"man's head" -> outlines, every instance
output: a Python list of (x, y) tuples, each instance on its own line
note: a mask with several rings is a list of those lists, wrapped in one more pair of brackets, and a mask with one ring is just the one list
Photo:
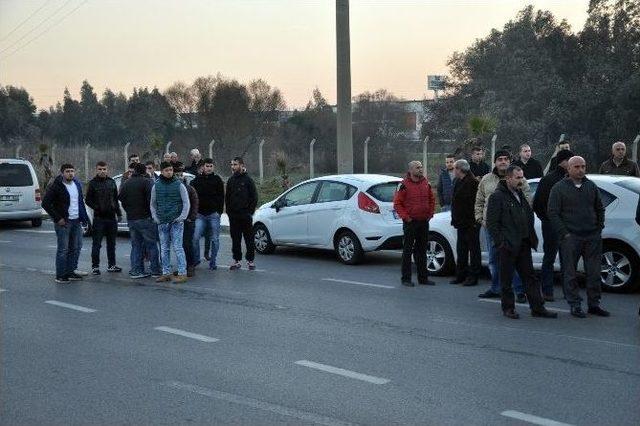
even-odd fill
[(171, 152), (170, 155), (170, 161), (175, 163), (176, 162), (178, 161), (178, 154), (175, 152)]
[(179, 179), (183, 179), (184, 169), (185, 169), (184, 165), (180, 162), (178, 162), (173, 165), (173, 172), (175, 176)]
[(139, 163), (140, 161), (139, 155), (137, 154), (132, 154), (128, 156), (128, 161), (131, 165), (131, 163)]
[(198, 149), (195, 148), (190, 151), (190, 156), (191, 160), (196, 162), (196, 163), (202, 159), (202, 155), (200, 153)]
[(494, 156), (494, 165), (499, 172), (504, 172), (509, 166), (511, 162), (511, 157), (509, 152), (505, 150), (497, 150)]
[(72, 181), (75, 175), (75, 169), (73, 165), (71, 164), (63, 164), (60, 169), (61, 175), (62, 175), (64, 180), (68, 182)]
[(615, 160), (620, 161), (625, 158), (626, 154), (626, 146), (624, 142), (618, 141), (619, 142), (615, 142), (612, 146), (612, 155)]
[(145, 173), (149, 175), (150, 176), (154, 176), (155, 170), (155, 163), (152, 161), (147, 161), (145, 164)]
[(215, 164), (214, 165), (214, 160), (210, 158), (206, 158), (204, 161), (203, 166), (203, 172), (205, 175), (209, 175), (213, 173)]
[(171, 153), (165, 153), (163, 156), (163, 162), (170, 162), (171, 160)]
[(133, 174), (134, 173), (136, 164), (141, 164), (139, 163), (133, 163), (133, 162), (129, 164), (128, 168), (128, 172), (131, 174)]
[(423, 177), (424, 174), (423, 167), (422, 163), (419, 161), (412, 161), (408, 163), (408, 172), (412, 178), (419, 178)]
[(529, 160), (532, 156), (532, 152), (530, 146), (527, 144), (522, 144), (520, 147), (520, 159), (525, 162)]
[(567, 139), (562, 140), (564, 141), (559, 141), (557, 144), (557, 149), (558, 151), (565, 150), (570, 150), (570, 147), (571, 141)]
[(586, 163), (583, 157), (577, 156), (572, 156), (568, 161), (568, 167), (567, 171), (570, 178), (574, 180), (579, 180), (583, 179), (586, 173)]
[(160, 166), (162, 176), (168, 179), (172, 178), (174, 173), (173, 169), (173, 165), (169, 162), (162, 162)]
[(446, 168), (448, 171), (452, 171), (454, 167), (455, 157), (453, 154), (446, 154), (445, 160), (445, 164)]
[(107, 163), (103, 161), (100, 161), (96, 163), (96, 176), (103, 178), (107, 177), (108, 169)]
[(455, 176), (458, 180), (463, 178), (470, 173), (470, 164), (466, 161), (468, 160), (461, 159), (454, 162), (454, 172)]
[(506, 168), (506, 183), (509, 189), (514, 190), (519, 189), (523, 186), (524, 182), (524, 177), (523, 170), (519, 166), (511, 165)]
[(239, 157), (234, 157), (231, 162), (231, 167), (232, 173), (239, 173), (243, 171), (244, 169), (244, 162), (243, 158), (238, 156)]
[(568, 166), (568, 160), (575, 155), (569, 150), (562, 150), (560, 151), (559, 151), (556, 157), (558, 166), (560, 166), (566, 170), (567, 170)]
[(471, 156), (471, 160), (477, 163), (479, 163), (483, 160), (485, 153), (483, 148), (479, 146), (475, 146), (472, 150)]

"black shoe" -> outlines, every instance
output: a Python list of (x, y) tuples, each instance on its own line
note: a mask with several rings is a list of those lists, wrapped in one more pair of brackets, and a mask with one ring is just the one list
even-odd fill
[(491, 290), (487, 290), (487, 291), (478, 295), (479, 298), (487, 299), (494, 298), (500, 298), (501, 296), (500, 294), (492, 292)]
[(603, 309), (598, 306), (595, 307), (589, 307), (588, 309), (588, 313), (594, 315), (604, 317), (609, 317), (611, 313)]
[(426, 281), (419, 281), (419, 284), (422, 285), (427, 285), (434, 286), (436, 285), (434, 281), (428, 280)]
[(507, 309), (509, 310), (503, 311), (503, 315), (511, 319), (519, 319), (519, 314), (514, 311), (516, 310), (511, 309)]
[(66, 277), (56, 277), (55, 280), (56, 283), (62, 284), (66, 284), (70, 283), (70, 280)]
[(527, 302), (527, 299), (525, 294), (521, 293), (516, 295), (516, 303), (518, 303), (523, 304)]
[(580, 318), (586, 318), (586, 315), (580, 306), (576, 306), (578, 307), (572, 307), (570, 311), (570, 314), (575, 317)]
[(99, 267), (93, 267), (92, 270), (92, 275), (101, 275), (101, 271), (100, 271)]
[(474, 286), (478, 285), (478, 279), (475, 277), (467, 277), (465, 281), (462, 284), (462, 286)]
[(413, 282), (409, 281), (402, 281), (402, 285), (404, 286), (411, 287), (415, 287), (415, 284)]
[(83, 278), (82, 276), (77, 274), (74, 272), (70, 274), (69, 274), (67, 278), (71, 281), (79, 281), (83, 280)]
[(552, 318), (557, 318), (558, 314), (554, 312), (548, 311), (547, 309), (543, 308), (539, 310), (532, 310), (531, 313), (533, 317)]
[(449, 280), (449, 284), (454, 285), (462, 284), (465, 280), (465, 279), (458, 277), (454, 279), (450, 281)]

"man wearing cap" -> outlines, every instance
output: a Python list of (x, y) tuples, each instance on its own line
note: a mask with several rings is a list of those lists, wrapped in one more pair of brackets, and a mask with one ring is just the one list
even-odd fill
[(640, 170), (637, 163), (626, 158), (626, 146), (623, 142), (619, 141), (612, 144), (612, 154), (610, 158), (601, 164), (599, 171), (600, 174), (628, 176), (640, 177)]
[(548, 217), (548, 202), (550, 193), (554, 185), (565, 177), (567, 173), (568, 161), (574, 154), (568, 150), (562, 150), (557, 153), (556, 158), (558, 164), (555, 170), (549, 173), (540, 180), (533, 201), (533, 210), (541, 221), (542, 227), (544, 256), (542, 266), (541, 276), (543, 297), (547, 301), (554, 301), (554, 296), (553, 284), (554, 266), (555, 261), (559, 248), (559, 239)]

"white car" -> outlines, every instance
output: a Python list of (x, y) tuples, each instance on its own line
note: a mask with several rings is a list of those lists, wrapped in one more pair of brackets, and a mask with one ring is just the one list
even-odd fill
[[(640, 178), (595, 174), (586, 176), (598, 186), (605, 210), (605, 227), (602, 232), (603, 248), (601, 267), (601, 277), (603, 289), (615, 292), (632, 292), (640, 289), (640, 227), (635, 221), (635, 214), (640, 194)], [(450, 211), (436, 214), (430, 223), (430, 238), (428, 258), (430, 272), (439, 275), (446, 275), (454, 272), (455, 264), (456, 231), (451, 225)], [(543, 240), (540, 220), (535, 217), (535, 229), (540, 242), (536, 251), (532, 251), (534, 269), (541, 269), (543, 254)], [(486, 244), (481, 235), (482, 263), (488, 265), (488, 254), (485, 250)], [(540, 179), (528, 180), (534, 194)], [(560, 270), (559, 258), (556, 258), (555, 270)]]
[(0, 220), (8, 220), (31, 221), (33, 227), (38, 227), (42, 225), (42, 219), (41, 198), (42, 196), (36, 172), (30, 162), (22, 159), (0, 159)]
[(370, 251), (402, 248), (402, 222), (393, 209), (393, 196), (401, 180), (397, 177), (371, 174), (349, 174), (329, 176), (307, 180), (293, 187), (274, 200), (259, 207), (254, 214), (254, 237), (256, 249), (260, 254), (271, 254), (278, 245), (309, 247), (334, 250), (341, 262), (348, 264), (355, 264), (362, 260), (364, 253)]

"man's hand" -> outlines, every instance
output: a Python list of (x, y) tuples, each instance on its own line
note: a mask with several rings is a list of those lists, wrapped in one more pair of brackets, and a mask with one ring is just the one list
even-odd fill
[(63, 218), (58, 221), (57, 220), (57, 225), (61, 226), (65, 226), (66, 224), (66, 222), (64, 218)]

